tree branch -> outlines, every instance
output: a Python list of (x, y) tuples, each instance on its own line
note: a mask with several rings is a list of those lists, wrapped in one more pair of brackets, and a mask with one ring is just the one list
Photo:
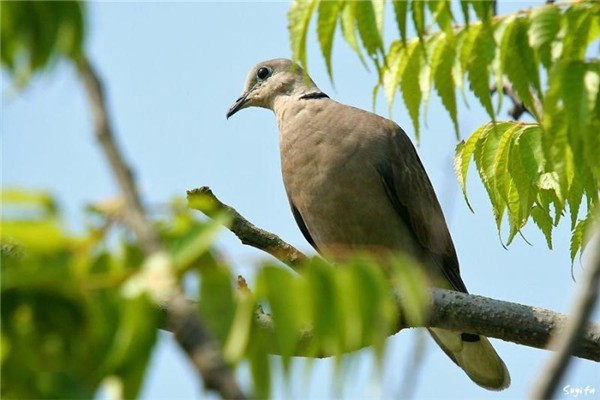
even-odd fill
[[(502, 92), (497, 95), (506, 95), (511, 101), (513, 105), (507, 112), (510, 117), (517, 121), (518, 121), (525, 112), (533, 116), (533, 114), (527, 109), (522, 101), (516, 94), (512, 88), (512, 86), (506, 83), (502, 86)], [(490, 87), (491, 94), (495, 94), (498, 90), (495, 84)]]
[[(531, 347), (543, 349), (552, 349), (551, 338), (566, 330), (568, 317), (550, 310), (492, 299), (481, 296), (434, 288), (431, 291), (431, 311), (427, 322), (424, 326), (471, 332)], [(572, 354), (578, 357), (600, 362), (600, 325), (590, 323), (584, 326), (581, 336), (574, 347)], [(265, 238), (260, 236), (266, 231), (257, 228), (240, 215), (235, 230), (230, 230), (239, 237), (240, 232), (252, 231), (253, 235), (240, 238), (243, 243), (260, 249), (264, 249), (264, 242), (276, 236), (268, 232)], [(296, 355), (315, 357), (311, 352), (312, 331), (306, 330), (298, 343)], [(257, 320), (265, 335), (274, 335), (274, 326), (270, 315), (258, 310)], [(224, 209), (239, 215), (234, 209), (220, 202), (208, 187), (188, 191), (188, 197), (196, 193), (209, 193)], [(268, 253), (289, 265), (290, 261), (285, 250), (278, 251), (268, 246)], [(390, 334), (394, 334), (404, 328), (412, 327), (401, 322)], [(276, 340), (266, 340), (272, 347), (271, 352), (277, 354)], [(402, 308), (402, 296), (398, 294), (398, 308)], [(299, 253), (296, 249), (284, 242), (285, 246)], [(331, 354), (321, 354), (316, 357), (327, 357)], [(359, 349), (345, 349), (350, 352)]]
[[(220, 201), (213, 193), (209, 187), (205, 186), (198, 188), (186, 191), (189, 207), (201, 211), (209, 217), (213, 217), (218, 213), (224, 211), (228, 213), (232, 219), (231, 226), (227, 227), (240, 239), (242, 243), (262, 250), (283, 262), (298, 272), (301, 272), (301, 268), (307, 258), (304, 254), (294, 247), (282, 240), (279, 236), (259, 228), (251, 223), (234, 209)], [(209, 199), (211, 204), (208, 207), (202, 198)]]
[[(585, 341), (586, 323), (589, 319), (594, 308), (598, 301), (598, 292), (600, 288), (600, 230), (596, 229), (595, 234), (588, 248), (591, 254), (590, 259), (580, 283), (576, 298), (572, 306), (571, 316), (566, 323), (566, 327), (563, 334), (557, 336), (551, 345), (556, 348), (556, 352), (542, 370), (531, 394), (531, 398), (536, 399), (552, 398), (555, 393), (571, 359), (571, 355), (575, 355), (583, 335)], [(596, 221), (600, 221), (597, 216)]]
[[(552, 349), (552, 338), (566, 329), (569, 318), (565, 315), (554, 312), (550, 310), (497, 300), (485, 297), (437, 288), (431, 288), (430, 313), (426, 322), (419, 325), (410, 325), (403, 321), (388, 333), (392, 335), (406, 328), (432, 327), (476, 333), (485, 336), (495, 338), (530, 347), (542, 349)], [(600, 325), (589, 323), (583, 327), (581, 336), (575, 346), (572, 354), (577, 357), (594, 361), (600, 361)], [(299, 356), (320, 358), (332, 356), (332, 354), (312, 354), (314, 347), (312, 343), (313, 335), (310, 330), (305, 330), (298, 344), (295, 355)], [(259, 325), (266, 335), (274, 335), (274, 325), (270, 315), (259, 310), (256, 315)], [(266, 340), (271, 345), (270, 352), (278, 355), (277, 340)], [(397, 302), (399, 310), (404, 307), (401, 294), (397, 294)], [(345, 349), (348, 352), (359, 350), (358, 347)]]
[[(95, 135), (117, 183), (124, 197), (125, 203), (125, 221), (136, 236), (148, 259), (164, 253), (164, 248), (152, 223), (146, 218), (142, 203), (130, 170), (116, 142), (111, 125), (102, 84), (98, 75), (88, 60), (84, 56), (77, 66), (85, 87), (94, 122)], [(201, 322), (197, 309), (187, 301), (179, 286), (175, 285), (168, 294), (164, 305), (167, 315), (167, 322), (178, 343), (187, 354), (202, 379), (207, 389), (218, 391), (223, 398), (245, 398), (227, 365), (221, 358), (218, 344), (212, 337)]]

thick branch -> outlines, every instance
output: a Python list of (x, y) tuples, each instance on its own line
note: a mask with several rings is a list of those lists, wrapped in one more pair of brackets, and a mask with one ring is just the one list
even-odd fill
[[(435, 288), (431, 290), (432, 295), (430, 315), (426, 326), (477, 333), (486, 336), (496, 338), (531, 347), (546, 349), (552, 349), (551, 339), (566, 329), (568, 317), (549, 310), (502, 301), (474, 295)], [(577, 343), (572, 354), (578, 357), (600, 362), (600, 326), (596, 324), (586, 324), (583, 329), (581, 337)], [(239, 238), (239, 232), (252, 231), (254, 235), (244, 236), (243, 243), (260, 249), (264, 249), (264, 242), (276, 236), (267, 232), (266, 237), (261, 237), (263, 230), (259, 229), (240, 216), (236, 230), (231, 229)], [(296, 356), (316, 356), (308, 351), (311, 347), (312, 333), (306, 330), (301, 338)], [(259, 311), (256, 318), (266, 335), (273, 335), (274, 331), (271, 316)], [(220, 204), (221, 209), (231, 210), (238, 216), (237, 212), (217, 199), (207, 186), (188, 192), (188, 198), (191, 193), (210, 193), (210, 197)], [(289, 260), (283, 250), (277, 251), (270, 246), (268, 253), (289, 264)], [(410, 326), (399, 325), (390, 335)], [(277, 340), (267, 340), (272, 346), (276, 346)], [(273, 347), (270, 351), (277, 353), (277, 348)], [(403, 302), (399, 296), (399, 308)], [(358, 349), (346, 349), (350, 351)], [(330, 355), (318, 355), (324, 357)]]
[[(239, 238), (242, 243), (262, 250), (283, 262), (299, 272), (299, 269), (307, 258), (303, 253), (274, 234), (259, 228), (251, 223), (233, 208), (223, 203), (214, 195), (209, 187), (204, 186), (199, 188), (187, 191), (187, 196), (190, 207), (198, 210), (210, 217), (214, 217), (217, 213), (225, 211), (231, 216), (232, 220), (229, 229)], [(209, 199), (211, 204), (207, 207), (205, 202), (195, 200), (199, 197), (203, 197)]]
[[(553, 337), (565, 330), (568, 320), (568, 316), (545, 309), (497, 300), (485, 297), (437, 288), (432, 288), (431, 293), (431, 304), (429, 318), (423, 325), (415, 325), (399, 324), (389, 335), (394, 334), (405, 328), (420, 327), (435, 327), (464, 332), (470, 332), (507, 341), (526, 346), (543, 349), (553, 349), (548, 345)], [(600, 325), (590, 323), (583, 327), (582, 334), (576, 345), (572, 354), (578, 357), (600, 362)], [(303, 335), (296, 352), (296, 356), (315, 356), (312, 352), (312, 332), (307, 330)], [(263, 312), (257, 312), (258, 323), (267, 335), (274, 335), (273, 322), (270, 315)], [(269, 340), (272, 346), (271, 351), (277, 355), (276, 340)], [(398, 307), (402, 309), (402, 298), (398, 295)], [(328, 357), (332, 354), (319, 354), (318, 357)], [(345, 349), (353, 352), (359, 348)]]
[[(142, 203), (130, 170), (116, 142), (110, 122), (102, 85), (97, 73), (87, 59), (83, 58), (78, 66), (80, 75), (84, 83), (93, 117), (95, 134), (125, 201), (125, 210), (126, 222), (138, 239), (147, 258), (162, 253), (164, 249), (151, 222), (146, 218)], [(202, 323), (195, 307), (186, 300), (178, 286), (169, 295), (165, 305), (169, 329), (173, 332), (178, 343), (187, 354), (203, 380), (207, 389), (217, 390), (223, 398), (246, 398), (220, 355), (218, 344), (211, 336)]]

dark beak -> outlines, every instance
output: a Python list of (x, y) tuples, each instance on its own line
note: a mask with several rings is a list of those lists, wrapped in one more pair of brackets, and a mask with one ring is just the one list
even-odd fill
[(247, 99), (249, 92), (245, 92), (242, 96), (238, 98), (232, 106), (228, 110), (226, 115), (227, 119), (243, 108), (247, 101)]

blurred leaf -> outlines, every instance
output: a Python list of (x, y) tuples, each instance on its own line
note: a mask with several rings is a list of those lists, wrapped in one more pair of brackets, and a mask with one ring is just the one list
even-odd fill
[(551, 62), (551, 45), (555, 38), (560, 28), (560, 24), (561, 16), (559, 8), (552, 5), (549, 5), (533, 9), (530, 16), (531, 24), (528, 32), (529, 36), (529, 41), (538, 54), (540, 60), (546, 69), (549, 69)]
[(331, 61), (331, 56), (335, 31), (338, 18), (338, 14), (341, 9), (342, 5), (341, 1), (320, 1), (318, 9), (318, 15), (317, 34), (323, 56), (326, 62), (327, 70), (329, 77), (333, 82), (333, 75)]
[(252, 381), (254, 394), (258, 399), (265, 398), (269, 398), (271, 385), (271, 364), (264, 337), (257, 335), (253, 335), (249, 348), (249, 355), (250, 369), (252, 376)]
[(392, 3), (395, 15), (396, 23), (399, 30), (401, 40), (405, 45), (407, 40), (406, 27), (407, 11), (410, 0), (392, 0)]
[(82, 3), (75, 1), (63, 1), (58, 3), (38, 2), (2, 2), (1, 52), (1, 58), (2, 64), (16, 82), (17, 86), (24, 86), (33, 73), (41, 71), (49, 66), (52, 61), (60, 57), (67, 57), (76, 62), (81, 55), (86, 32), (83, 14), (85, 9)]
[(391, 260), (393, 285), (400, 293), (402, 297), (402, 311), (404, 311), (404, 317), (409, 324), (414, 325), (420, 325), (424, 323), (428, 303), (427, 292), (424, 290), (426, 286), (426, 279), (420, 265), (415, 264), (412, 260), (404, 257)]
[(228, 269), (216, 267), (202, 270), (201, 274), (199, 310), (211, 331), (221, 343), (224, 343), (231, 328), (237, 305), (232, 286), (233, 277)]
[(413, 19), (413, 23), (418, 37), (421, 42), (424, 40), (425, 30), (425, 1), (414, 0), (410, 3), (411, 11), (411, 15)]
[(290, 361), (298, 343), (301, 329), (305, 327), (308, 322), (309, 304), (304, 294), (306, 288), (297, 276), (293, 275), (290, 271), (274, 266), (267, 266), (261, 270), (258, 279), (257, 295), (267, 297), (275, 325), (276, 336), (285, 371), (289, 372)]
[(230, 216), (225, 213), (221, 213), (212, 217), (211, 221), (205, 224), (200, 225), (196, 225), (178, 239), (177, 245), (172, 248), (173, 263), (177, 272), (182, 273), (188, 269), (207, 252), (216, 237), (217, 233), (221, 230), (223, 226), (227, 226), (231, 220)]
[(240, 294), (231, 327), (223, 348), (223, 357), (226, 362), (233, 363), (240, 361), (247, 351), (251, 336), (255, 309), (256, 304), (255, 299), (250, 293), (238, 293)]

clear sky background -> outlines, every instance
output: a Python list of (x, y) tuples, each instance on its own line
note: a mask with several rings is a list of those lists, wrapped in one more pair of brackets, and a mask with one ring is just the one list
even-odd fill
[[(183, 197), (186, 190), (208, 184), (221, 200), (232, 206), (258, 226), (274, 232), (307, 253), (314, 253), (296, 226), (288, 206), (280, 174), (277, 125), (270, 110), (246, 109), (227, 122), (224, 112), (241, 93), (247, 71), (260, 60), (290, 56), (286, 14), (290, 3), (247, 2), (239, 3), (88, 3), (89, 36), (85, 46), (104, 80), (116, 132), (148, 203), (157, 206), (176, 196)], [(469, 178), (469, 195), (476, 214), (469, 212), (452, 171), (451, 159), (456, 141), (450, 120), (433, 91), (419, 152), (444, 208), (459, 256), (463, 279), (472, 293), (567, 313), (577, 287), (572, 280), (568, 253), (570, 233), (567, 221), (554, 232), (554, 250), (548, 251), (542, 234), (533, 226), (523, 230), (531, 246), (518, 237), (506, 251), (498, 238), (488, 198), (474, 171)], [(118, 194), (96, 146), (82, 86), (71, 66), (60, 61), (45, 76), (37, 77), (25, 91), (14, 94), (4, 73), (2, 77), (2, 185), (50, 190), (59, 199), (71, 227), (81, 228), (82, 205)], [(419, 331), (403, 331), (389, 340), (383, 377), (378, 381), (369, 351), (359, 352), (346, 363), (340, 391), (334, 389), (331, 360), (314, 361), (308, 374), (303, 359), (294, 363), (292, 384), (284, 387), (281, 378), (276, 379), (276, 398), (397, 398)], [(494, 339), (494, 345), (512, 373), (512, 387), (499, 393), (485, 391), (474, 384), (424, 335), (426, 347), (418, 378), (411, 386), (415, 398), (523, 398), (551, 353)], [(338, 39), (333, 46), (335, 89), (330, 82), (313, 33), (308, 44), (309, 71), (320, 88), (338, 101), (372, 111), (371, 92), (377, 76), (363, 67), (347, 45)], [(169, 333), (161, 333), (142, 394), (143, 399), (184, 399), (204, 395), (193, 371)], [(236, 268), (249, 277), (267, 255), (239, 243), (233, 235), (224, 230), (217, 246)], [(600, 368), (593, 362), (576, 359), (564, 383), (576, 387), (593, 386), (600, 397)], [(488, 120), (477, 101), (470, 97), (471, 108), (460, 107), (459, 120), (463, 138)], [(411, 134), (412, 125), (399, 95), (392, 117)], [(500, 1), (499, 14), (525, 7), (530, 3)], [(390, 14), (386, 26), (386, 44), (398, 35)], [(389, 116), (384, 97), (379, 96), (377, 113)], [(248, 384), (247, 375), (241, 368), (240, 379)], [(575, 263), (575, 276), (581, 276), (580, 264)], [(559, 392), (558, 398), (570, 397)]]

